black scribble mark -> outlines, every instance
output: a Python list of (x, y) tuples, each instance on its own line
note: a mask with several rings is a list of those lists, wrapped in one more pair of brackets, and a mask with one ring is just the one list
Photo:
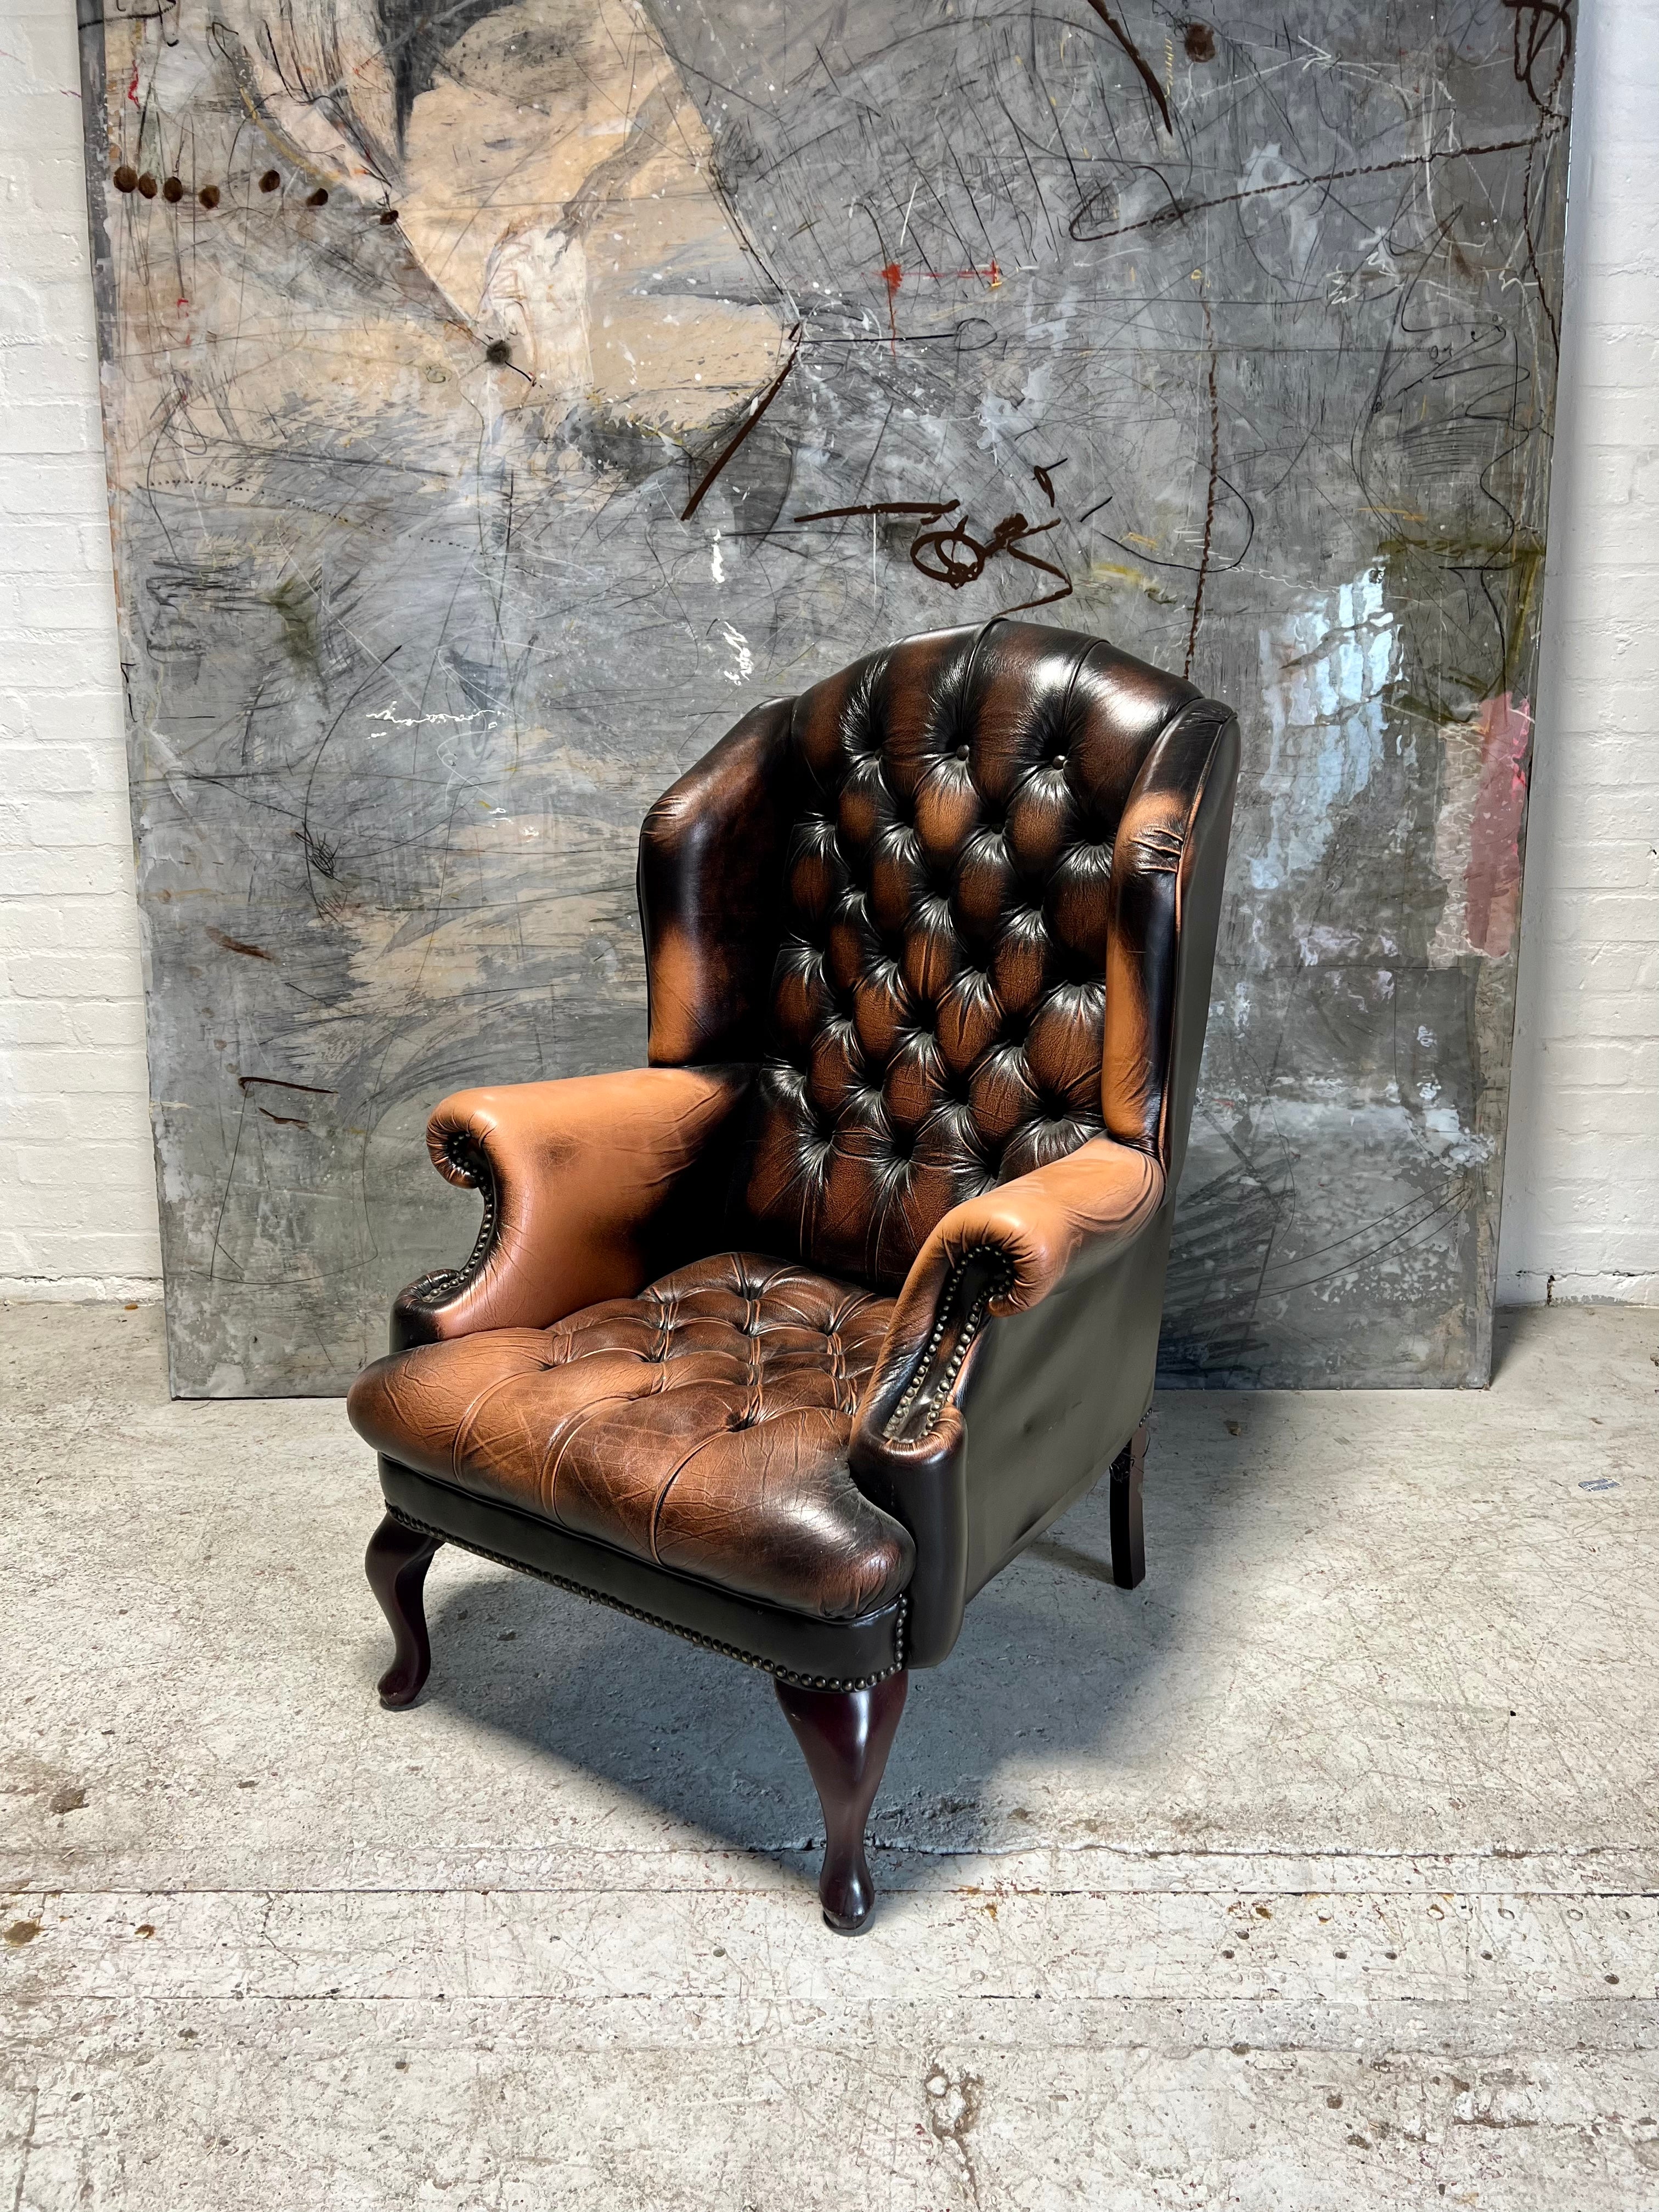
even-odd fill
[(696, 487), (679, 520), (690, 522), (712, 485), (760, 422), (782, 387), (799, 355), (803, 325), (798, 321), (788, 333), (786, 342), (790, 349), (781, 371), (762, 395), (750, 404), (750, 410), (740, 428), (718, 455)]
[(1206, 329), (1207, 361), (1206, 383), (1210, 425), (1210, 452), (1205, 518), (1199, 566), (1182, 676), (1190, 680), (1202, 610), (1205, 588), (1212, 556), (1218, 486), (1220, 423), (1218, 390), (1218, 360), (1212, 313), (1207, 297), (1201, 301)]
[[(177, 10), (179, 0), (161, 0), (159, 5), (152, 7), (117, 4), (107, 9), (93, 3), (93, 0), (77, 0), (76, 16), (77, 30), (82, 32), (106, 27), (111, 21), (121, 26), (138, 22), (161, 21)], [(171, 27), (163, 34), (169, 47), (179, 44), (176, 27)]]
[(1173, 136), (1173, 124), (1167, 100), (1157, 76), (1126, 30), (1109, 12), (1102, 0), (1089, 0), (1089, 3), (1138, 71), (1158, 109), (1164, 131)]
[(858, 517), (893, 514), (914, 516), (932, 520), (940, 520), (960, 506), (958, 499), (946, 501), (888, 501), (861, 504), (809, 512), (794, 516), (792, 520), (799, 524)]
[[(1012, 615), (1070, 597), (1075, 588), (1065, 568), (1023, 550), (1024, 541), (1061, 526), (1061, 515), (1035, 526), (1018, 512), (1005, 516), (994, 528), (989, 539), (979, 539), (960, 522), (946, 529), (920, 530), (908, 549), (911, 562), (920, 574), (957, 591), (978, 580), (991, 560), (1001, 553), (1054, 579), (1060, 587), (1001, 611)], [(888, 515), (912, 518), (930, 524), (939, 523), (960, 507), (959, 499), (945, 501), (898, 501), (864, 502), (797, 514), (793, 520), (800, 524)], [(1036, 470), (1040, 483), (1048, 472)]]
[[(1422, 1243), (1443, 1231), (1468, 1211), (1478, 1193), (1478, 1177), (1463, 1170), (1443, 1197), (1424, 1193), (1316, 1252), (1296, 1255), (1264, 1269), (1262, 1290), (1267, 1296), (1279, 1297), (1305, 1291), (1342, 1276), (1352, 1275), (1408, 1239)], [(1324, 1253), (1358, 1245), (1361, 1249), (1312, 1275), (1296, 1273)], [(1393, 1226), (1407, 1212), (1413, 1215), (1401, 1228)], [(1378, 1237), (1375, 1232), (1385, 1230), (1391, 1233)]]
[(209, 927), (206, 933), (210, 939), (224, 949), (244, 957), (272, 962), (274, 956), (258, 946), (233, 938), (216, 927)]
[[(1215, 480), (1216, 493), (1225, 493), (1237, 503), (1245, 520), (1244, 540), (1238, 550), (1224, 559), (1218, 557), (1212, 546), (1206, 563), (1154, 555), (1145, 544), (1104, 531), (1099, 534), (1109, 544), (1141, 567), (1196, 576), (1201, 565), (1213, 576), (1238, 568), (1248, 556), (1255, 532), (1256, 520), (1254, 506), (1223, 471), (1218, 471)], [(1078, 520), (1079, 529), (1113, 500), (1110, 495)]]
[[(208, 25), (207, 41), (230, 67), (240, 102), (248, 116), (269, 130), (273, 120), (265, 91), (272, 72), (285, 98), (324, 110), (330, 122), (356, 146), (369, 172), (385, 183), (396, 173), (396, 158), (363, 119), (337, 76), (332, 82), (314, 86), (272, 35), (269, 24), (252, 34), (259, 58), (257, 65), (236, 31), (222, 20), (212, 20)], [(280, 173), (271, 168), (258, 180), (262, 190), (275, 191), (281, 183)], [(284, 135), (279, 127), (271, 133), (280, 143)]]
[(295, 1127), (307, 1129), (310, 1126), (308, 1121), (303, 1118), (281, 1115), (271, 1112), (261, 1106), (256, 1109), (262, 1117), (280, 1126)]
[(1054, 603), (1073, 594), (1074, 586), (1065, 569), (1022, 550), (1023, 541), (1059, 527), (1063, 519), (1058, 516), (1045, 523), (1032, 526), (1022, 514), (1013, 513), (997, 523), (988, 541), (978, 540), (963, 526), (919, 533), (910, 547), (910, 560), (920, 573), (957, 591), (975, 580), (995, 556), (1003, 554), (1058, 580), (1061, 588), (1002, 611), (1011, 614)]
[(1032, 471), (1034, 477), (1052, 507), (1056, 504), (1052, 479), (1054, 471), (1067, 465), (1066, 460), (1063, 459), (1049, 465), (1034, 465)]
[(1171, 1310), (1182, 1316), (1159, 1350), (1161, 1368), (1166, 1374), (1249, 1374), (1259, 1370), (1271, 1341), (1257, 1325), (1264, 1277), (1272, 1262), (1274, 1247), (1296, 1218), (1296, 1193), (1291, 1158), (1275, 1149), (1271, 1133), (1254, 1133), (1248, 1152), (1224, 1126), (1211, 1129), (1232, 1157), (1225, 1166), (1183, 1200), (1189, 1217), (1170, 1269)]
[(443, 81), (446, 57), (470, 29), (498, 12), (508, 0), (448, 0), (440, 8), (422, 3), (423, 0), (380, 0), (378, 9), (385, 54), (393, 73), (396, 131), (401, 140), (416, 99)]
[(337, 842), (319, 836), (306, 824), (291, 833), (302, 840), (308, 869), (314, 868), (316, 872), (330, 880), (336, 879), (338, 853)]
[(978, 579), (989, 561), (999, 553), (1012, 550), (1023, 538), (1058, 527), (1059, 518), (1040, 526), (1031, 526), (1023, 514), (1014, 513), (995, 525), (990, 540), (980, 541), (960, 524), (945, 531), (921, 532), (911, 544), (910, 557), (919, 573), (959, 590)]
[[(1565, 118), (1547, 118), (1539, 131), (1523, 137), (1466, 147), (1443, 147), (1382, 162), (1333, 170), (1254, 186), (1203, 200), (1183, 201), (1172, 195), (1170, 207), (1100, 232), (1080, 229), (1103, 194), (1091, 194), (1072, 220), (1068, 232), (1079, 243), (1103, 242), (1145, 231), (1170, 227), (1196, 216), (1267, 196), (1302, 191), (1374, 175), (1411, 170), (1440, 161), (1471, 160), (1534, 148), (1540, 138), (1565, 128)], [(1152, 168), (1152, 173), (1169, 189), (1161, 172)]]
[(252, 1102), (258, 1113), (275, 1121), (287, 1122), (289, 1118), (270, 1114), (250, 1098), (254, 1087), (270, 1087), (321, 1097), (337, 1096), (332, 1090), (282, 1079), (243, 1075), (236, 1079), (243, 1103), (237, 1117), (235, 1133), (216, 1219), (208, 1273), (209, 1281), (216, 1281), (219, 1260), (222, 1255), (233, 1269), (237, 1264), (224, 1249), (222, 1240), (224, 1221), (235, 1178), (247, 1108)]
[[(1567, 9), (1553, 0), (1502, 0), (1513, 15), (1513, 66), (1516, 81), (1523, 85), (1545, 123), (1561, 123), (1556, 100), (1572, 49), (1572, 29)], [(1534, 276), (1558, 364), (1560, 343), (1559, 316), (1552, 302), (1538, 255), (1532, 216), (1533, 181), (1539, 137), (1530, 143), (1520, 194), (1521, 221), (1528, 266)], [(1542, 55), (1559, 33), (1559, 42), (1547, 91), (1541, 95), (1533, 76)]]
[[(1513, 64), (1516, 80), (1523, 85), (1540, 114), (1553, 117), (1559, 113), (1555, 99), (1572, 49), (1572, 27), (1568, 8), (1552, 0), (1502, 0), (1503, 6), (1513, 15)], [(1559, 34), (1560, 44), (1547, 93), (1540, 94), (1534, 74), (1546, 50)]]

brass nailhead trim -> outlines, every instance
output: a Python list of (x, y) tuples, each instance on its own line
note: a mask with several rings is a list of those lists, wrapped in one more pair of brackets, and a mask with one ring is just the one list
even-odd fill
[[(999, 1256), (993, 1247), (977, 1248), (964, 1255), (948, 1280), (933, 1331), (911, 1380), (884, 1427), (884, 1438), (894, 1441), (910, 1410), (929, 1378), (929, 1370), (939, 1348), (954, 1307), (956, 1297), (969, 1266), (977, 1258)], [(923, 1433), (930, 1433), (935, 1426), (969, 1349), (985, 1322), (991, 1298), (1006, 1290), (1013, 1279), (1006, 1266), (1000, 1278), (980, 1293), (968, 1314), (960, 1340), (944, 1374), (939, 1377)]]
[(457, 1148), (457, 1139), (453, 1137), (445, 1149), (453, 1163), (468, 1170), (483, 1197), (483, 1211), (475, 1243), (461, 1269), (438, 1271), (420, 1279), (405, 1294), (409, 1305), (430, 1310), (449, 1301), (466, 1288), (480, 1272), (494, 1241), (499, 1216), (496, 1180), (488, 1165), (468, 1152), (465, 1158)]
[(799, 1674), (726, 1643), (703, 1635), (545, 1570), (532, 1566), (420, 1520), (388, 1503), (386, 1510), (402, 1525), (463, 1549), (677, 1636), (697, 1646), (731, 1657), (794, 1686), (841, 1692), (867, 1689), (903, 1670), (908, 1593), (902, 1593), (897, 1602), (894, 1664), (880, 1673), (856, 1680)]

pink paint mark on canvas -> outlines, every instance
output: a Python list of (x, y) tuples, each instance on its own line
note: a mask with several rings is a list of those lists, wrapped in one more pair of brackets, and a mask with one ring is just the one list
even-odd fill
[(1481, 771), (1471, 827), (1469, 858), (1465, 879), (1467, 933), (1471, 948), (1491, 957), (1503, 957), (1510, 949), (1518, 920), (1521, 883), (1520, 835), (1527, 794), (1531, 716), (1529, 702), (1505, 693), (1482, 702), (1472, 720), (1481, 738)]

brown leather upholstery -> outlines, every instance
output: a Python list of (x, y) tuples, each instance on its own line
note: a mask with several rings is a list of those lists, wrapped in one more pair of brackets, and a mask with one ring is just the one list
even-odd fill
[[(769, 986), (769, 1046), (757, 1078), (744, 1205), (764, 1239), (860, 1279), (896, 1288), (930, 1231), (953, 1206), (1073, 1151), (1105, 1129), (1103, 1074), (1114, 840), (1147, 754), (1194, 691), (1093, 640), (1037, 625), (1005, 623), (911, 640), (813, 688), (794, 704), (792, 724), (796, 802), (782, 856), (781, 937)], [(1133, 1062), (1114, 1087), (1162, 1094), (1162, 1068), (1145, 1053), (1148, 1024), (1132, 1019), (1118, 1031)], [(770, 771), (775, 804), (781, 743), (775, 723), (750, 738), (755, 768)], [(1133, 1111), (1113, 1133), (1151, 1148), (1158, 1132)], [(763, 815), (745, 834), (752, 854), (767, 827)], [(1180, 850), (1177, 836), (1158, 851), (1160, 866)]]
[(349, 1416), (361, 1435), (404, 1466), (653, 1562), (805, 1614), (851, 1620), (890, 1601), (908, 1583), (915, 1556), (908, 1533), (863, 1496), (848, 1475), (847, 1448), (854, 1415), (884, 1338), (891, 1302), (830, 1281), (802, 1267), (750, 1254), (724, 1254), (674, 1272), (636, 1296), (595, 1304), (550, 1328), (499, 1327), (381, 1360), (363, 1371), (350, 1393)]
[(874, 1385), (861, 1414), (860, 1428), (878, 1431), (890, 1442), (915, 1423), (892, 1425), (902, 1384), (926, 1379), (917, 1366), (951, 1283), (975, 1261), (986, 1266), (986, 1313), (1004, 1316), (1027, 1310), (1055, 1287), (1082, 1247), (1099, 1263), (1136, 1237), (1154, 1217), (1165, 1193), (1165, 1178), (1155, 1158), (1099, 1137), (1067, 1156), (953, 1209), (932, 1231), (895, 1304)]
[[(651, 1565), (823, 1623), (903, 1599), (911, 1664), (937, 1664), (951, 1646), (967, 1596), (1096, 1477), (1134, 1428), (1150, 1396), (1173, 1200), (1201, 1051), (1238, 750), (1229, 711), (1093, 637), (1002, 620), (903, 641), (805, 692), (755, 709), (650, 810), (641, 836), (639, 886), (649, 992), (649, 1070), (463, 1094), (437, 1109), (430, 1138), (441, 1171), (483, 1192), (485, 1223), (466, 1267), (410, 1286), (394, 1311), (395, 1356), (367, 1370), (352, 1395), (352, 1419), (382, 1453), (386, 1476), (510, 1506)], [(697, 1632), (666, 1575), (647, 1612)], [(769, 1625), (766, 1665), (788, 1637)]]
[(462, 1336), (481, 1330), (546, 1326), (589, 1304), (634, 1291), (675, 1258), (719, 1242), (721, 1194), (709, 1162), (750, 1086), (749, 1068), (659, 1068), (457, 1093), (442, 1102), (428, 1124), (428, 1149), (437, 1171), (459, 1186), (482, 1188), (486, 1209), (472, 1257), (465, 1269), (424, 1278), (403, 1291), (395, 1313), (405, 1342)]

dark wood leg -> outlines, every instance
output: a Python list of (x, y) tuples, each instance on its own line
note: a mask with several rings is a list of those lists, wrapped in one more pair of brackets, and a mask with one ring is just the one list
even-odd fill
[(1111, 1465), (1109, 1479), (1109, 1528), (1114, 1582), (1119, 1588), (1135, 1589), (1145, 1577), (1146, 1570), (1142, 1509), (1143, 1474), (1148, 1433), (1145, 1418)]
[(430, 1668), (430, 1649), (423, 1604), (423, 1586), (428, 1565), (443, 1540), (413, 1530), (388, 1513), (370, 1540), (364, 1561), (369, 1584), (393, 1632), (395, 1660), (378, 1684), (380, 1704), (388, 1708), (403, 1708), (413, 1704), (424, 1686)]
[(778, 1699), (801, 1747), (819, 1798), (826, 1826), (826, 1842), (818, 1888), (826, 1923), (837, 1932), (853, 1936), (868, 1925), (876, 1894), (864, 1850), (866, 1823), (883, 1775), (906, 1698), (908, 1674), (901, 1670), (867, 1689), (842, 1692), (806, 1689), (775, 1679)]

